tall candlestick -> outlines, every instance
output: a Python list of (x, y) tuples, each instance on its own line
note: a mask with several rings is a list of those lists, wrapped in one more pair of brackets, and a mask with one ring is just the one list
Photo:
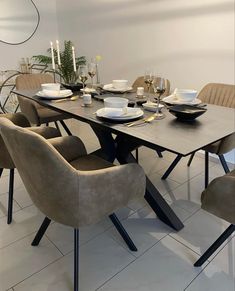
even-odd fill
[(51, 47), (51, 51), (52, 65), (52, 69), (55, 70), (55, 62), (54, 55), (53, 42), (51, 41), (50, 43)]
[(73, 45), (72, 48), (72, 52), (73, 64), (74, 72), (76, 72), (76, 67), (75, 54), (75, 50)]
[(59, 67), (61, 64), (60, 53), (59, 42), (60, 41), (56, 40), (57, 54), (58, 63)]

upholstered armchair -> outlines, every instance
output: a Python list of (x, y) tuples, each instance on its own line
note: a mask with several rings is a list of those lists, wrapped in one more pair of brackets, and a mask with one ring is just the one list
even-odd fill
[(235, 169), (229, 173), (221, 177), (214, 179), (208, 186), (206, 190), (204, 190), (201, 197), (202, 205), (201, 207), (205, 210), (231, 223), (230, 225), (222, 234), (208, 249), (199, 259), (194, 265), (194, 266), (198, 267), (202, 265), (222, 244), (235, 230)]
[[(235, 87), (234, 85), (215, 83), (209, 83), (199, 92), (198, 97), (203, 103), (211, 104), (233, 108), (235, 108)], [(224, 154), (234, 149), (235, 147), (235, 133), (232, 134), (218, 141), (203, 148), (205, 152), (205, 187), (207, 187), (209, 178), (209, 153), (217, 154), (221, 162), (224, 169), (225, 173), (229, 173), (229, 169), (224, 157)], [(181, 158), (178, 155), (169, 168), (162, 177), (162, 179), (166, 179), (177, 164)], [(190, 157), (188, 164), (189, 167), (191, 163), (195, 154), (194, 152)], [(218, 118), (223, 118), (222, 116), (218, 116)]]
[[(10, 170), (9, 179), (9, 184), (8, 203), (8, 207), (7, 222), (9, 225), (12, 221), (13, 200), (14, 178), (14, 172), (15, 166), (13, 161), (10, 156), (2, 138), (0, 134), (0, 178), (3, 171), (3, 169), (8, 169)], [(41, 135), (46, 138), (51, 138), (60, 136), (60, 132), (57, 129), (49, 127), (30, 127), (30, 123), (22, 113), (16, 113), (12, 114), (10, 113), (8, 114), (0, 114), (0, 118), (4, 117), (10, 120), (15, 124), (22, 127), (27, 127), (31, 130)]]
[[(59, 131), (59, 129), (57, 121), (59, 121), (64, 128), (68, 135), (71, 135), (71, 133), (63, 120), (70, 118), (65, 114), (63, 114), (40, 105), (37, 102), (18, 95), (17, 97), (18, 99), (21, 111), (27, 118), (30, 121), (31, 125), (38, 126), (42, 124), (48, 124), (53, 121)], [(16, 90), (31, 90), (36, 89), (41, 90), (41, 83), (54, 83), (53, 77), (49, 74), (42, 73), (38, 74), (23, 74), (19, 75), (16, 79)]]
[(0, 131), (15, 164), (32, 200), (46, 217), (32, 243), (34, 246), (38, 245), (48, 226), (52, 220), (74, 228), (74, 291), (78, 291), (79, 285), (78, 278), (79, 256), (79, 227), (96, 223), (105, 216), (109, 216), (117, 229), (132, 251), (138, 250), (114, 213), (118, 209), (126, 205), (132, 199), (144, 194), (145, 190), (145, 175), (141, 167), (136, 164), (131, 164), (116, 166), (102, 159), (92, 155), (87, 155), (84, 145), (79, 138), (72, 136), (51, 139), (49, 141), (29, 130), (16, 126), (8, 120), (2, 118), (0, 121)]

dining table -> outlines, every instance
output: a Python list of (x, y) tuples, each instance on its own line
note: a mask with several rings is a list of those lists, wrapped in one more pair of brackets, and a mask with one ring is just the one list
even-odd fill
[[(141, 146), (145, 146), (154, 150), (162, 149), (174, 153), (180, 157), (184, 157), (192, 154), (206, 146), (219, 140), (233, 133), (235, 128), (234, 123), (235, 114), (234, 109), (225, 107), (207, 104), (207, 111), (201, 116), (194, 121), (186, 122), (176, 119), (166, 108), (164, 109), (165, 118), (160, 120), (156, 120), (136, 126), (128, 127), (125, 122), (119, 122), (100, 118), (96, 116), (96, 111), (104, 107), (103, 98), (112, 95), (108, 93), (103, 96), (97, 96), (100, 98), (92, 98), (92, 104), (89, 106), (84, 106), (82, 97), (78, 97), (75, 101), (68, 98), (58, 102), (58, 100), (48, 100), (37, 96), (37, 90), (14, 90), (14, 93), (23, 97), (28, 98), (37, 102), (41, 105), (56, 111), (67, 114), (70, 117), (89, 124), (96, 134), (102, 147), (94, 153), (100, 155), (110, 161), (115, 160), (116, 150), (115, 139), (123, 140), (127, 143), (133, 143)], [(176, 214), (147, 176), (146, 177), (146, 186), (145, 199), (158, 217), (161, 220), (176, 231), (180, 230), (184, 227), (183, 223)], [(126, 153), (123, 157), (121, 163), (130, 162), (137, 162), (130, 153)], [(124, 95), (133, 102), (137, 100), (134, 93)], [(144, 111), (144, 117), (150, 116), (154, 112)]]

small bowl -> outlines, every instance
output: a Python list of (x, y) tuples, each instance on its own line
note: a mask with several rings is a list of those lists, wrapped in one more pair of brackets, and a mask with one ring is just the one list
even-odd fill
[(184, 121), (192, 121), (196, 119), (198, 117), (203, 114), (207, 111), (207, 109), (189, 105), (176, 105), (169, 108), (169, 112), (173, 115), (178, 119)]
[(189, 102), (193, 101), (196, 97), (197, 96), (197, 92), (196, 90), (182, 89), (176, 89), (174, 93), (178, 99)]
[(60, 91), (60, 84), (58, 83), (45, 83), (40, 85), (42, 86), (41, 87), (42, 91), (48, 90), (46, 91)]
[(127, 107), (128, 103), (128, 99), (119, 97), (109, 97), (104, 99), (104, 106), (108, 108), (123, 108)]
[(128, 84), (128, 80), (113, 80), (112, 83), (112, 85), (114, 89), (123, 90), (127, 89)]

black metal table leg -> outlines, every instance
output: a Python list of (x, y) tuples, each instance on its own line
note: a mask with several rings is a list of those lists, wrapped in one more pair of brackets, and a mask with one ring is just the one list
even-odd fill
[(175, 159), (166, 171), (161, 178), (162, 179), (164, 180), (167, 179), (167, 178), (178, 163), (182, 157), (181, 155), (177, 155), (177, 157)]
[(71, 132), (63, 120), (60, 120), (61, 125), (62, 125), (66, 132), (69, 136), (73, 134)]
[(187, 164), (188, 168), (190, 166), (195, 154), (195, 152), (191, 154)]
[[(145, 199), (156, 214), (159, 218), (161, 220), (169, 226), (175, 230), (179, 231), (180, 230), (184, 227), (184, 225), (178, 217), (165, 200), (157, 189), (148, 178), (146, 175), (146, 188)], [(126, 163), (133, 163), (136, 161), (135, 160), (132, 154), (129, 154), (126, 158)], [(123, 164), (123, 160), (122, 158), (122, 162)]]

